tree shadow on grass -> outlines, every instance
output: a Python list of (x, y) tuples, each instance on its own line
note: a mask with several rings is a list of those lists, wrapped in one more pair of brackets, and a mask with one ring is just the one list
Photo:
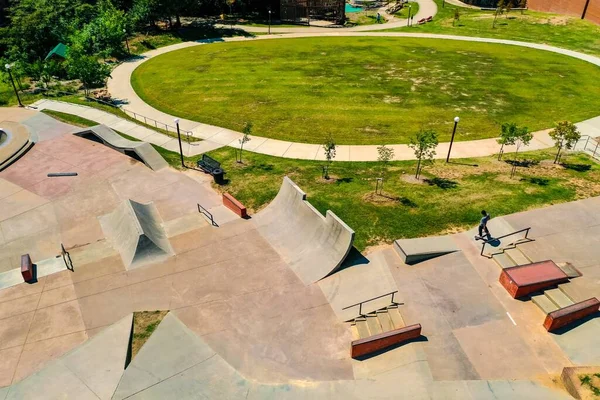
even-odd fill
[(458, 182), (448, 179), (444, 178), (434, 177), (435, 178), (428, 179), (424, 179), (424, 182), (431, 186), (436, 186), (440, 188), (445, 190), (448, 189), (456, 188), (458, 186)]
[(546, 178), (536, 177), (525, 177), (520, 179), (520, 181), (525, 182), (526, 182), (540, 186), (546, 186), (549, 184), (550, 180)]
[(566, 169), (575, 170), (573, 171), (582, 172), (586, 172), (590, 170), (592, 166), (593, 165), (585, 164), (577, 164), (565, 163), (561, 163), (562, 166)]
[(345, 183), (349, 183), (353, 182), (353, 178), (349, 177), (344, 177), (346, 178), (340, 178), (336, 179), (336, 184), (340, 185), (341, 184)]
[(524, 159), (526, 160), (504, 160), (504, 162), (513, 166), (528, 168), (539, 164), (539, 160), (530, 160)]

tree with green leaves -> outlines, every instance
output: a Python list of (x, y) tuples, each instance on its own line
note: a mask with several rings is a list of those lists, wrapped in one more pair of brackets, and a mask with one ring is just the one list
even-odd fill
[(533, 138), (533, 134), (529, 130), (527, 127), (520, 127), (515, 123), (504, 123), (502, 126), (500, 138), (496, 141), (502, 146), (499, 153), (498, 160), (501, 160), (504, 150), (503, 150), (505, 145), (516, 145), (515, 160), (520, 147), (524, 145), (527, 146)]
[[(394, 149), (386, 146), (387, 145), (382, 145), (377, 148), (378, 154), (378, 161), (381, 166), (381, 186), (379, 189), (379, 194), (381, 194), (383, 190), (383, 184), (385, 177), (386, 179), (388, 163), (393, 159), (395, 154)], [(376, 194), (377, 192), (377, 184), (376, 186)]]
[(432, 130), (422, 130), (414, 136), (410, 138), (410, 142), (408, 146), (413, 149), (417, 160), (418, 160), (415, 178), (419, 178), (424, 164), (429, 163), (429, 164), (433, 163), (438, 143), (437, 133)]
[(86, 96), (88, 96), (91, 88), (104, 86), (106, 79), (110, 77), (111, 71), (110, 66), (100, 61), (94, 56), (87, 55), (77, 49), (70, 48), (67, 62), (69, 75), (73, 78), (78, 79), (82, 82)]
[(455, 22), (456, 24), (460, 19), (460, 12), (458, 8), (455, 8), (454, 12), (453, 25), (454, 26), (455, 26)]
[(506, 0), (499, 0), (497, 4), (494, 16), (493, 23), (493, 28), (495, 28), (498, 15), (501, 15), (507, 8), (510, 1)]
[(242, 163), (242, 156), (243, 148), (244, 144), (250, 141), (252, 139), (248, 136), (252, 133), (253, 123), (251, 122), (247, 122), (244, 127), (243, 130), (243, 134), (242, 138), (239, 139), (240, 146), (239, 157), (238, 163)]
[(555, 158), (554, 163), (557, 163), (560, 159), (561, 155), (561, 151), (564, 149), (570, 150), (574, 147), (581, 137), (581, 135), (576, 125), (568, 121), (563, 121), (558, 123), (556, 127), (549, 133), (550, 137), (554, 140), (555, 146), (558, 150)]
[(327, 180), (329, 179), (329, 169), (332, 162), (336, 155), (336, 145), (334, 140), (331, 134), (329, 134), (323, 146), (324, 151), (326, 160), (326, 164), (323, 168), (323, 178)]

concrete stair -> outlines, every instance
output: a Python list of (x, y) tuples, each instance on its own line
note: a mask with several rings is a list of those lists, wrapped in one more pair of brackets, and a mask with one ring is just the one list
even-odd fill
[(564, 286), (560, 284), (558, 288), (545, 290), (543, 294), (538, 294), (531, 297), (532, 301), (546, 314), (571, 305), (575, 303), (571, 297), (570, 298), (560, 286)]
[(502, 269), (513, 267), (516, 266), (529, 264), (533, 262), (530, 258), (525, 255), (519, 248), (515, 247), (510, 247), (512, 248), (503, 249), (502, 252), (496, 253), (491, 256)]
[(532, 259), (531, 261), (520, 249), (516, 248), (505, 249), (504, 253), (518, 265), (523, 265), (532, 263)]
[(398, 305), (394, 304), (382, 309), (378, 310), (357, 318), (351, 322), (351, 328), (354, 341), (355, 340), (366, 338), (377, 334), (387, 332), (404, 327), (405, 325), (404, 321), (399, 311)]
[(504, 253), (498, 253), (493, 255), (493, 260), (503, 269), (513, 267), (517, 265), (512, 258), (510, 258), (507, 254), (503, 252)]

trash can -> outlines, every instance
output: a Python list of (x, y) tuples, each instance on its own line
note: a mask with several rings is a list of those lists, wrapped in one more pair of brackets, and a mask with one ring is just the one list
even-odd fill
[(214, 182), (220, 185), (224, 183), (224, 172), (222, 169), (218, 168), (218, 169), (213, 170), (212, 174), (214, 179)]

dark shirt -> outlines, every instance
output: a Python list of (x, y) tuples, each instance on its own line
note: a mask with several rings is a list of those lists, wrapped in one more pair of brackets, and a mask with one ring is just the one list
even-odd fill
[(486, 226), (488, 221), (491, 219), (490, 215), (488, 214), (484, 216), (483, 216), (480, 221), (480, 225), (482, 226)]

